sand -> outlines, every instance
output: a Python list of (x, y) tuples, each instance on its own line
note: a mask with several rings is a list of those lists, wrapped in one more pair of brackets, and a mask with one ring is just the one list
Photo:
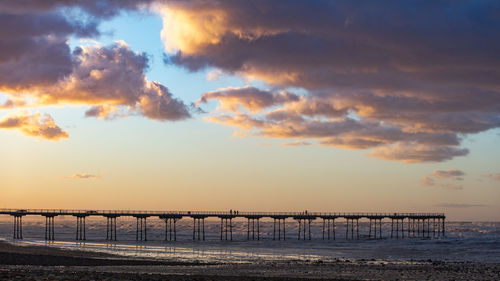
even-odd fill
[(346, 260), (342, 259), (306, 261), (298, 260), (274, 261), (256, 261), (252, 263), (232, 263), (210, 264), (195, 262), (181, 262), (127, 258), (113, 255), (91, 252), (59, 249), (51, 247), (31, 246), (19, 246), (0, 242), (0, 280), (243, 280), (310, 280), (314, 279), (323, 280), (500, 280), (500, 264), (463, 262), (413, 261)]

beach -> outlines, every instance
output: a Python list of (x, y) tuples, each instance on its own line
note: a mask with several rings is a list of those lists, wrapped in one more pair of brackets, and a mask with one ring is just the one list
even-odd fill
[(424, 261), (391, 261), (354, 259), (310, 260), (259, 261), (244, 263), (201, 263), (196, 261), (192, 262), (139, 258), (133, 258), (87, 251), (70, 250), (41, 246), (18, 246), (1, 241), (0, 246), (0, 280), (161, 280), (308, 280), (312, 279), (323, 280), (500, 280), (500, 264), (496, 263)]

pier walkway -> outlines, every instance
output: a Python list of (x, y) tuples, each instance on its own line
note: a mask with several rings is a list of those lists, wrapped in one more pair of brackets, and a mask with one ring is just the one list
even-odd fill
[(76, 240), (86, 240), (85, 218), (92, 216), (98, 216), (105, 217), (107, 221), (106, 234), (106, 240), (117, 241), (116, 220), (120, 217), (131, 217), (136, 218), (136, 241), (147, 241), (147, 218), (156, 217), (165, 221), (165, 241), (177, 241), (177, 221), (183, 218), (193, 219), (192, 240), (205, 240), (205, 218), (220, 218), (220, 240), (233, 240), (233, 219), (247, 219), (247, 240), (261, 240), (260, 220), (266, 218), (273, 220), (273, 240), (286, 240), (286, 220), (295, 220), (298, 227), (297, 240), (312, 240), (311, 222), (315, 220), (322, 220), (322, 240), (336, 240), (336, 227), (342, 218), (345, 222), (345, 239), (359, 239), (359, 219), (369, 219), (369, 233), (364, 236), (373, 239), (382, 239), (382, 220), (391, 221), (390, 238), (420, 238), (445, 237), (445, 213), (364, 213), (298, 212), (252, 212), (228, 211), (144, 211), (122, 210), (79, 210), (57, 209), (0, 209), (0, 214), (9, 215), (14, 218), (13, 227), (13, 239), (23, 239), (22, 228), (23, 217), (29, 215), (45, 217), (45, 240), (55, 240), (54, 218), (58, 216), (76, 216)]

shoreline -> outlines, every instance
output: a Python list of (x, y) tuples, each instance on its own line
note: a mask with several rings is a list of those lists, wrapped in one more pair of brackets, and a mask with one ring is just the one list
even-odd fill
[(124, 256), (98, 252), (70, 249), (65, 249), (47, 246), (27, 245), (15, 245), (4, 241), (0, 241), (0, 265), (21, 265), (44, 266), (96, 266), (129, 265), (200, 265), (209, 263), (194, 262), (168, 261), (150, 258), (126, 257)]
[(394, 261), (341, 259), (312, 261), (286, 260), (280, 261), (257, 261), (253, 263), (205, 263), (195, 262), (165, 261), (156, 259), (132, 258), (109, 254), (78, 250), (69, 250), (46, 246), (18, 246), (0, 240), (0, 280), (8, 280), (16, 278), (26, 280), (80, 280), (84, 279), (107, 280), (257, 280), (409, 280), (500, 280), (500, 264), (494, 263), (460, 262), (426, 261)]

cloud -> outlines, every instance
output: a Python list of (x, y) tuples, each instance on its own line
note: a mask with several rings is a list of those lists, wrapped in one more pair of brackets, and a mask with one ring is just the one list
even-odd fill
[(71, 74), (50, 87), (38, 88), (33, 91), (40, 104), (76, 104), (95, 105), (86, 112), (86, 116), (92, 116), (104, 118), (108, 118), (121, 107), (132, 114), (137, 113), (155, 120), (168, 120), (173, 121), (185, 119), (190, 117), (189, 108), (181, 101), (173, 97), (167, 88), (160, 83), (148, 81), (145, 76), (144, 72), (148, 64), (148, 60), (145, 54), (134, 53), (125, 42), (117, 42), (107, 47), (100, 46), (88, 47), (81, 47), (75, 51), (75, 58), (77, 62)]
[(500, 173), (492, 174), (493, 173), (489, 173), (484, 175), (483, 176), (483, 177), (491, 179), (498, 181), (500, 181)]
[(118, 107), (113, 105), (98, 105), (96, 106), (91, 106), (85, 113), (85, 117), (94, 117), (104, 119), (111, 119), (120, 116), (118, 112)]
[(439, 186), (446, 189), (455, 190), (462, 190), (463, 188), (463, 186), (450, 183), (441, 183), (443, 184), (439, 184)]
[(45, 1), (33, 0), (14, 1), (6, 0), (0, 0), (0, 10), (12, 13), (45, 13), (56, 10), (60, 10), (66, 8), (74, 8), (76, 7), (81, 9), (93, 17), (98, 18), (108, 18), (116, 15), (125, 10), (131, 11), (132, 10), (138, 10), (145, 7), (153, 1), (149, 0), (97, 0), (91, 1), (69, 0), (43, 0)]
[(447, 146), (437, 146), (413, 143), (397, 142), (394, 145), (379, 147), (370, 152), (369, 155), (380, 159), (394, 161), (401, 161), (407, 163), (434, 162), (439, 162), (452, 159), (457, 156), (464, 156), (468, 154), (468, 149), (464, 149)]
[(430, 176), (424, 176), (421, 180), (421, 184), (425, 186), (434, 186), (435, 184), (435, 183), (434, 179)]
[[(178, 99), (174, 98), (168, 89), (160, 83), (148, 81), (144, 73), (148, 64), (148, 60), (145, 54), (135, 53), (123, 42), (118, 42), (107, 47), (103, 46), (82, 47), (77, 49), (72, 55), (73, 66), (71, 72), (64, 77), (52, 83), (27, 86), (23, 84), (13, 88), (3, 88), (14, 97), (23, 95), (31, 97), (33, 105), (42, 106), (60, 104), (93, 105), (85, 114), (88, 117), (108, 118), (125, 117), (134, 114), (139, 114), (154, 120), (165, 120), (174, 121), (191, 118), (190, 108)], [(19, 87), (23, 87), (27, 89), (19, 90)]]
[(197, 104), (202, 104), (214, 100), (219, 101), (220, 107), (216, 111), (221, 113), (209, 115), (206, 120), (235, 127), (241, 130), (254, 131), (255, 135), (273, 138), (292, 138), (317, 139), (321, 145), (353, 149), (374, 149), (368, 155), (386, 160), (399, 161), (409, 163), (443, 161), (469, 154), (467, 149), (458, 147), (460, 140), (457, 134), (442, 132), (412, 131), (400, 125), (349, 116), (347, 110), (342, 108), (338, 103), (317, 97), (310, 98), (285, 91), (259, 90), (253, 87), (227, 88), (203, 94)]
[[(202, 1), (198, 0), (184, 1), (171, 0), (156, 5), (156, 10), (163, 18), (162, 36), (171, 63), (196, 71), (209, 67), (227, 73), (264, 81), (273, 88), (288, 91), (293, 88), (304, 90), (305, 94), (299, 97), (300, 102), (290, 101), (277, 101), (271, 97), (279, 91), (257, 96), (259, 89), (240, 90), (237, 99), (226, 92), (204, 97), (219, 100), (224, 116), (211, 120), (235, 122), (226, 115), (242, 109), (250, 111), (245, 121), (252, 119), (259, 122), (245, 122), (262, 126), (253, 128), (269, 137), (280, 137), (340, 125), (337, 120), (355, 116), (358, 122), (349, 122), (353, 126), (348, 135), (333, 135), (327, 140), (318, 137), (320, 144), (356, 149), (376, 148), (369, 155), (384, 159), (411, 163), (427, 161), (444, 161), (468, 154), (468, 149), (459, 147), (462, 136), (500, 127), (500, 56), (497, 51), (500, 47), (500, 39), (497, 35), (500, 31), (500, 3), (493, 1), (457, 1), (450, 0), (411, 4), (405, 1), (389, 1), (382, 10), (379, 5), (370, 1), (318, 1), (294, 0), (284, 3), (273, 1)], [(446, 134), (448, 144), (422, 143), (424, 137), (441, 139)], [(401, 132), (381, 139), (380, 127), (388, 127)], [(281, 117), (280, 121), (259, 116), (265, 109), (275, 111), (273, 117)], [(384, 124), (375, 127), (375, 135), (366, 134), (366, 124)], [(274, 127), (279, 134), (267, 134), (263, 128)]]
[(312, 144), (309, 142), (301, 141), (297, 141), (295, 142), (283, 143), (280, 145), (285, 146), (289, 146), (293, 147), (298, 146), (309, 146)]
[[(72, 51), (69, 44), (70, 37), (87, 38), (99, 36), (99, 23), (123, 11), (139, 10), (147, 7), (151, 1), (32, 1), (28, 0), (20, 4), (15, 1), (0, 1), (0, 90), (6, 98), (0, 109), (13, 109), (25, 107), (40, 107), (52, 105), (73, 105), (90, 107), (84, 116), (110, 119), (135, 115), (141, 115), (153, 120), (166, 121), (175, 121), (190, 118), (195, 108), (174, 97), (167, 87), (157, 82), (147, 80), (145, 75), (149, 60), (146, 54), (132, 51), (125, 42), (116, 42), (108, 46), (93, 45), (76, 47)], [(61, 138), (62, 131), (51, 138)]]
[(95, 24), (88, 26), (80, 22), (71, 22), (60, 13), (32, 14), (5, 14), (0, 12), (0, 90), (17, 91), (36, 86), (49, 85), (70, 74), (74, 63), (68, 43), (68, 36), (75, 35), (89, 36), (98, 34)]
[(460, 204), (454, 203), (444, 203), (436, 205), (437, 207), (450, 208), (475, 208), (486, 207), (489, 205), (481, 204), (468, 204), (464, 203)]
[(215, 81), (220, 79), (224, 74), (221, 70), (217, 69), (214, 69), (207, 73), (206, 78), (207, 81)]
[(465, 174), (464, 172), (456, 169), (451, 169), (447, 170), (437, 170), (433, 171), (432, 175), (438, 178), (452, 178), (456, 180), (463, 180), (462, 176), (466, 175)]
[(90, 174), (84, 173), (78, 173), (67, 177), (67, 178), (72, 179), (93, 179), (97, 180), (102, 178), (101, 176), (97, 175)]
[(254, 87), (247, 86), (242, 88), (231, 88), (221, 89), (217, 91), (209, 92), (203, 94), (197, 103), (198, 104), (206, 103), (210, 100), (216, 100), (220, 103), (220, 107), (225, 110), (235, 113), (240, 113), (239, 107), (252, 112), (257, 112), (269, 107), (280, 104), (283, 104), (284, 102), (298, 100), (298, 96), (284, 91), (277, 93), (269, 92), (271, 91), (260, 90)]
[(19, 130), (24, 134), (28, 136), (51, 140), (56, 141), (63, 139), (65, 139), (69, 137), (68, 133), (60, 128), (54, 121), (50, 115), (46, 114), (36, 113), (32, 114), (28, 112), (20, 112), (14, 113), (5, 116), (0, 119), (0, 129), (4, 129)]
[[(427, 186), (438, 186), (446, 189), (455, 190), (459, 190), (463, 189), (463, 185), (458, 185), (453, 182), (458, 181), (463, 181), (463, 177), (466, 173), (462, 171), (457, 169), (450, 169), (448, 170), (435, 170), (429, 175), (423, 177), (420, 181), (422, 185)], [(442, 182), (446, 180), (448, 182)]]

